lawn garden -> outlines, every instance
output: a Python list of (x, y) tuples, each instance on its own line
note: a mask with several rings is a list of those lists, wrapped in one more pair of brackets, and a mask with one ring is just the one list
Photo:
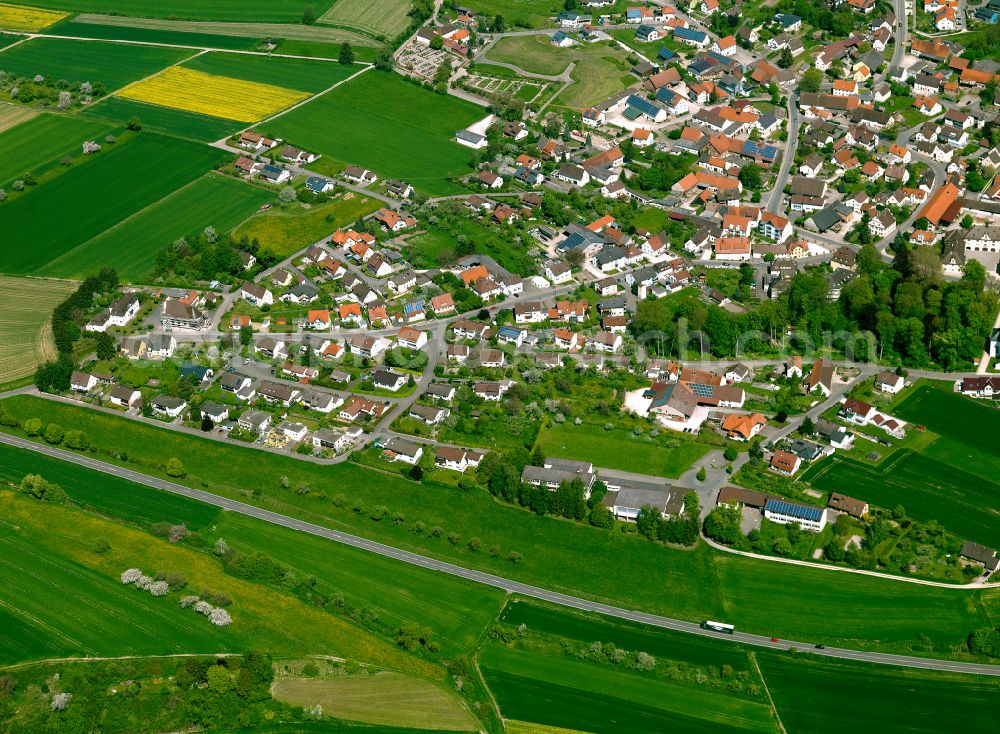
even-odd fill
[[(71, 168), (56, 178), (5, 202), (0, 209), (0, 228), (5, 234), (6, 246), (0, 254), (0, 270), (15, 273), (28, 273), (75, 278), (104, 266), (115, 266), (117, 257), (126, 253), (94, 252), (85, 262), (64, 257), (71, 251), (197, 178), (225, 156), (222, 152), (209, 147), (148, 133), (141, 133), (129, 140), (110, 145), (85, 163)], [(126, 243), (128, 251), (150, 249), (143, 240)], [(73, 263), (67, 268), (51, 264), (61, 256)], [(38, 242), (46, 242), (46, 247), (37, 247)]]
[[(966, 635), (999, 611), (1000, 595), (995, 589), (978, 591), (931, 587), (771, 563), (711, 551), (703, 546), (693, 550), (674, 550), (633, 535), (597, 529), (500, 505), (484, 491), (453, 489), (443, 485), (415, 482), (349, 463), (322, 466), (130, 422), (126, 433), (121, 418), (27, 396), (16, 396), (0, 403), (7, 412), (22, 420), (33, 417), (86, 431), (99, 459), (122, 464), (121, 453), (127, 452), (127, 467), (145, 473), (165, 477), (165, 461), (172, 456), (185, 457), (182, 482), (396, 546), (531, 583), (557, 586), (565, 591), (686, 619), (720, 618), (748, 631), (866, 648), (953, 655), (952, 646), (963, 646)], [(496, 555), (468, 546), (472, 537), (480, 540), (479, 548), (497, 547)], [(351, 487), (351, 500), (338, 504), (345, 487)], [(516, 564), (507, 559), (511, 550), (521, 554)], [(260, 495), (247, 494), (252, 486)], [(390, 522), (398, 513), (401, 523)]]
[(448, 178), (468, 172), (472, 152), (454, 141), (455, 131), (467, 126), (486, 115), (482, 108), (451, 96), (442, 96), (408, 82), (397, 75), (376, 71), (369, 71), (313, 101), (287, 113), (265, 126), (262, 132), (295, 141), (298, 146), (324, 155), (314, 166), (322, 164), (324, 173), (333, 173), (352, 163), (370, 168), (382, 176), (407, 180), (419, 190), (431, 195), (459, 194), (465, 189)]

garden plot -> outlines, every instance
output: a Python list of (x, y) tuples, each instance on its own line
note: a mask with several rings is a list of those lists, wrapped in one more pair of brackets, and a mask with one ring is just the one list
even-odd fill
[(493, 77), (476, 75), (470, 75), (464, 78), (465, 83), (471, 90), (487, 96), (492, 96), (498, 94), (506, 94), (512, 97), (518, 97), (530, 102), (543, 92), (548, 85), (548, 82), (531, 81), (520, 79), (505, 79)]

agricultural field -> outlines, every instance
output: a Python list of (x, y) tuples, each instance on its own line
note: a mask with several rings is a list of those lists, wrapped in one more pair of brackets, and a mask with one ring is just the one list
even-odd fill
[(193, 51), (181, 49), (53, 38), (37, 37), (0, 52), (0, 68), (6, 72), (29, 77), (40, 75), (47, 78), (64, 79), (71, 82), (101, 82), (110, 92), (155, 73), (192, 55)]
[(4, 103), (0, 103), (0, 134), (27, 121), (41, 113), (37, 110), (26, 107)]
[(55, 347), (53, 343), (49, 321), (52, 309), (76, 288), (76, 284), (69, 281), (34, 279), (0, 276), (0, 386), (30, 377), (37, 365), (44, 361), (55, 357)]
[[(122, 281), (140, 282), (151, 273), (159, 249), (178, 239), (195, 234), (210, 226), (221, 232), (228, 231), (274, 198), (271, 192), (252, 186), (238, 180), (211, 173), (159, 200), (125, 220), (47, 264), (44, 269), (53, 271), (87, 273), (108, 253), (117, 253), (104, 264), (114, 264)], [(144, 247), (135, 247), (135, 242), (144, 242)]]
[(173, 66), (157, 75), (124, 88), (118, 94), (121, 98), (222, 118), (251, 123), (260, 121), (308, 97), (308, 93), (276, 86), (209, 74), (185, 67)]
[[(437, 665), (414, 658), (363, 629), (280, 592), (227, 574), (217, 557), (157, 539), (143, 531), (126, 527), (76, 509), (50, 505), (40, 514), (37, 500), (7, 492), (0, 503), (0, 604), (6, 612), (36, 630), (44, 630), (48, 641), (67, 653), (96, 655), (234, 651), (267, 648), (279, 654), (330, 654), (409, 673), (439, 678), (443, 673)], [(200, 615), (179, 605), (180, 596), (206, 588), (231, 597), (232, 626), (218, 628)], [(192, 589), (155, 597), (118, 581), (123, 570), (134, 567), (151, 575), (158, 570), (183, 576)], [(39, 656), (21, 644), (0, 645), (0, 661), (11, 661)], [(66, 614), (68, 602), (87, 614)], [(103, 550), (94, 549), (97, 540), (105, 541)]]
[(761, 652), (758, 656), (760, 667), (787, 734), (882, 734), (929, 731), (987, 734), (996, 730), (996, 681), (986, 677), (966, 676), (882, 666), (799, 658)]
[(312, 93), (320, 92), (362, 70), (362, 66), (356, 65), (350, 66), (328, 61), (308, 59), (292, 59), (259, 55), (230, 54), (209, 52), (186, 61), (182, 67), (205, 73)]
[(287, 113), (266, 126), (266, 131), (295, 142), (297, 146), (324, 154), (324, 163), (341, 167), (353, 164), (365, 166), (385, 177), (405, 179), (428, 195), (460, 194), (464, 189), (447, 178), (467, 172), (472, 151), (453, 141), (454, 132), (484, 117), (485, 112), (482, 108), (451, 96), (439, 95), (405, 81), (399, 75), (375, 71), (369, 71), (309, 103)]
[(441, 730), (470, 732), (479, 729), (478, 723), (454, 693), (427, 680), (390, 672), (379, 672), (374, 674), (340, 675), (318, 678), (278, 678), (272, 686), (272, 695), (277, 700), (307, 708), (319, 704), (327, 716), (376, 724), (406, 727), (434, 727)]
[[(107, 148), (95, 157), (0, 207), (0, 228), (4, 231), (7, 245), (0, 254), (0, 271), (67, 277), (75, 277), (105, 265), (114, 265), (119, 252), (94, 253), (93, 262), (77, 262), (69, 269), (48, 266), (51, 262), (201, 176), (225, 155), (209, 147), (145, 132)], [(142, 240), (129, 243), (128, 248), (148, 249)], [(38, 242), (46, 242), (46, 248), (37, 247)]]
[(0, 28), (18, 31), (36, 32), (44, 29), (67, 17), (70, 13), (49, 10), (27, 6), (0, 3)]
[[(939, 588), (772, 563), (699, 548), (681, 551), (659, 546), (637, 536), (609, 532), (498, 505), (485, 491), (462, 491), (431, 482), (418, 483), (349, 463), (323, 467), (238, 446), (218, 443), (138, 423), (122, 418), (29, 396), (14, 396), (0, 402), (5, 410), (21, 420), (31, 417), (86, 431), (102, 460), (121, 463), (114, 455), (125, 451), (131, 469), (163, 477), (166, 457), (185, 456), (186, 484), (247, 501), (246, 487), (258, 488), (268, 506), (330, 527), (452, 562), (535, 584), (554, 585), (567, 592), (690, 620), (720, 618), (747, 631), (795, 639), (886, 651), (926, 652), (931, 644), (936, 654), (951, 655), (951, 647), (964, 645), (967, 634), (1000, 613), (1000, 590)], [(478, 537), (485, 547), (500, 546), (498, 558), (410, 529), (418, 519), (426, 527), (440, 526), (444, 534), (457, 531), (462, 539)], [(372, 522), (367, 514), (332, 501), (346, 486), (364, 508), (382, 506), (406, 519), (400, 524)], [(511, 548), (523, 556), (515, 566), (505, 559)], [(298, 494), (290, 488), (309, 486), (308, 494)], [(288, 489), (281, 489), (281, 477), (288, 477)]]
[(80, 156), (83, 142), (90, 140), (99, 140), (112, 131), (114, 126), (102, 121), (90, 120), (82, 117), (33, 112), (21, 123), (0, 132), (0, 148), (5, 152), (0, 159), (0, 186), (9, 189), (9, 182), (30, 172), (37, 178), (48, 170), (58, 166), (62, 157), (68, 155), (75, 157)]
[[(74, 18), (72, 24), (81, 35), (88, 35), (87, 26), (102, 28), (94, 31), (102, 38), (104, 33), (119, 32), (119, 38), (191, 45), (190, 40), (194, 38), (204, 39), (197, 46), (229, 48), (230, 39), (238, 39), (237, 43), (252, 43), (246, 50), (251, 50), (258, 45), (261, 39), (268, 38), (335, 44), (346, 42), (359, 46), (374, 45), (376, 41), (362, 33), (354, 33), (347, 29), (345, 24), (335, 28), (284, 23), (188, 21), (157, 18), (94, 14), (80, 14)], [(138, 31), (138, 36), (128, 35)], [(60, 32), (64, 32), (64, 26), (60, 26)]]
[(598, 734), (659, 734), (666, 731), (681, 731), (691, 734), (735, 734), (743, 732), (777, 733), (768, 705), (762, 701), (741, 700), (724, 692), (711, 691), (579, 661), (570, 656), (554, 657), (494, 645), (483, 647), (479, 662), (485, 678), (505, 717)]
[(331, 8), (319, 18), (319, 22), (341, 29), (353, 30), (371, 36), (383, 36), (389, 39), (394, 38), (407, 29), (410, 21), (408, 14), (412, 6), (411, 0), (336, 0)]
[(571, 62), (576, 64), (570, 76), (574, 83), (559, 93), (552, 106), (580, 110), (592, 106), (635, 81), (624, 53), (620, 48), (604, 43), (577, 45), (564, 49), (553, 46), (547, 35), (508, 37), (500, 40), (489, 52), (487, 59), (514, 64), (528, 72), (550, 76), (560, 76)]
[(1000, 461), (990, 439), (1000, 428), (1000, 412), (923, 381), (910, 390), (891, 411), (911, 424), (907, 431), (924, 439), (915, 426), (924, 425), (930, 436), (916, 444), (917, 448), (902, 448), (874, 464), (861, 458), (834, 456), (810, 469), (801, 479), (824, 491), (838, 491), (845, 487), (865, 487), (865, 500), (889, 509), (901, 503), (910, 515), (922, 521), (937, 520), (942, 526), (970, 540), (994, 546), (1000, 542), (1000, 511), (996, 510), (1000, 493)]
[(301, 205), (295, 205), (290, 209), (273, 208), (266, 212), (249, 218), (234, 230), (233, 235), (237, 238), (246, 237), (258, 240), (262, 251), (271, 251), (282, 259), (291, 255), (303, 248), (331, 235), (337, 228), (349, 225), (380, 208), (381, 201), (351, 193), (331, 202), (305, 208)]
[(243, 126), (240, 122), (131, 100), (116, 96), (111, 96), (88, 108), (80, 115), (110, 121), (123, 126), (133, 117), (139, 118), (143, 129), (172, 135), (199, 142), (211, 142), (229, 137)]
[[(166, 2), (159, 0), (39, 0), (46, 8), (79, 13), (100, 13), (153, 18), (162, 17), (196, 20), (244, 21), (249, 17), (259, 22), (298, 23), (302, 20), (303, 4), (294, 0), (247, 0), (243, 3), (232, 0), (221, 0), (210, 2), (203, 0), (173, 0)], [(328, 0), (322, 0), (315, 4), (317, 15), (325, 12), (328, 6)]]
[[(653, 439), (643, 439), (621, 429), (608, 432), (603, 426), (587, 423), (577, 426), (571, 423), (563, 423), (545, 427), (540, 431), (537, 443), (546, 456), (591, 461), (596, 466), (672, 478), (677, 478), (710, 450), (711, 446), (688, 440), (675, 440), (673, 435), (660, 441)], [(678, 445), (669, 447), (663, 444), (669, 440)]]

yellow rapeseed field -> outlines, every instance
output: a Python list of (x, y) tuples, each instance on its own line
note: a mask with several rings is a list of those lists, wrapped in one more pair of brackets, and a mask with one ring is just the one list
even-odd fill
[(276, 86), (207, 73), (179, 66), (173, 66), (154, 76), (127, 86), (118, 92), (119, 96), (129, 99), (247, 123), (258, 122), (308, 97), (308, 93)]
[(67, 17), (70, 13), (23, 6), (19, 6), (0, 3), (0, 28), (21, 31), (34, 32), (42, 30)]

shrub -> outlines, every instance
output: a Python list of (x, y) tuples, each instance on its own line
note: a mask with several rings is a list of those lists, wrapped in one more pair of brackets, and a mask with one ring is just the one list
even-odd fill
[(72, 698), (72, 694), (68, 693), (58, 693), (53, 696), (51, 704), (51, 709), (54, 711), (63, 711), (67, 709)]
[(519, 552), (515, 551), (511, 551), (508, 556), (508, 559), (510, 562), (515, 564), (520, 562), (522, 560), (522, 556)]
[(38, 418), (30, 418), (24, 422), (23, 427), (24, 432), (29, 436), (33, 437), (41, 434), (43, 427), (42, 421)]
[(482, 541), (478, 538), (473, 538), (469, 540), (468, 545), (469, 549), (474, 552), (478, 552), (482, 547)]
[(142, 576), (141, 570), (137, 568), (130, 568), (122, 573), (120, 579), (122, 584), (128, 585), (136, 583)]
[(169, 591), (169, 584), (165, 581), (156, 581), (149, 586), (148, 591), (152, 596), (157, 597), (165, 596)]
[(226, 610), (219, 608), (214, 608), (209, 616), (210, 622), (214, 625), (221, 627), (227, 626), (232, 623), (232, 619), (230, 615)]
[(438, 538), (444, 533), (443, 529), (439, 526), (434, 526), (430, 529), (429, 533), (431, 537)]
[(200, 602), (201, 601), (199, 597), (195, 595), (188, 595), (181, 598), (180, 603), (181, 608), (187, 608)]

